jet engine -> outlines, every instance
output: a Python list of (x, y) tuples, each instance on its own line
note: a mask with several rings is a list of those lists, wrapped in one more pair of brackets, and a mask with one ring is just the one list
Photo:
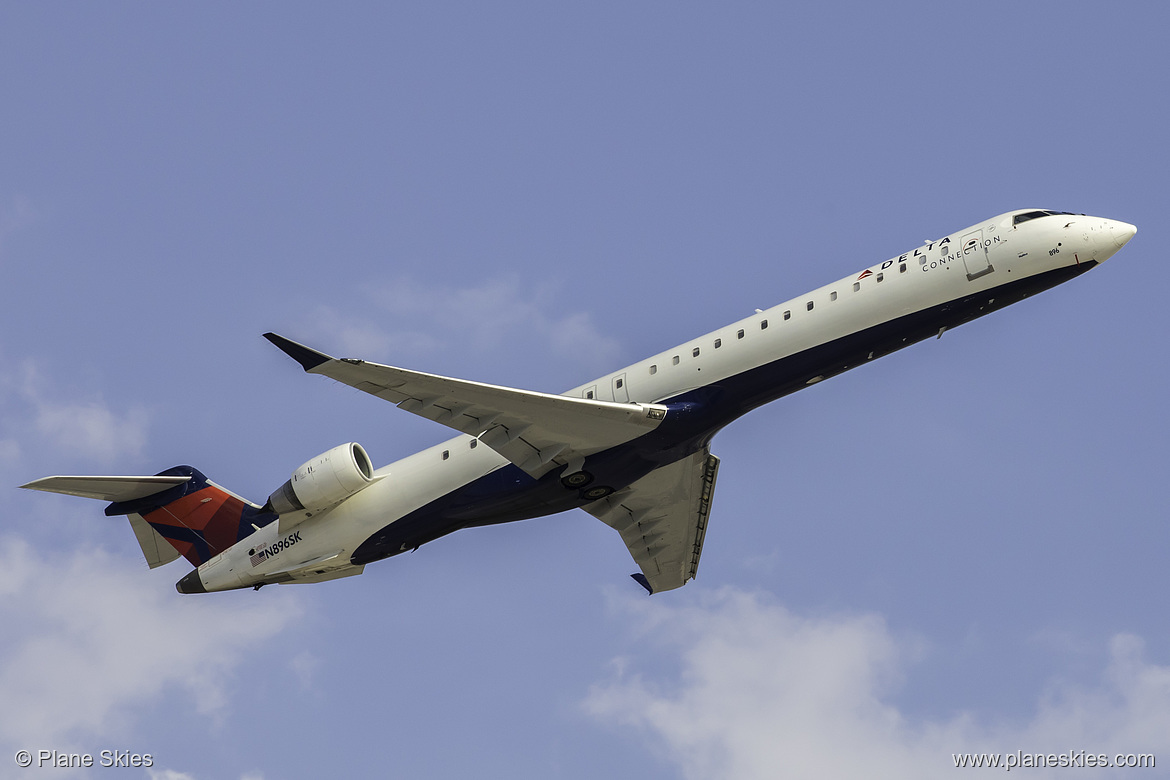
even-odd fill
[(373, 471), (369, 457), (361, 445), (351, 442), (334, 448), (306, 462), (293, 473), (290, 479), (268, 497), (267, 506), (278, 515), (302, 511), (314, 512), (328, 508), (345, 500), (374, 482)]

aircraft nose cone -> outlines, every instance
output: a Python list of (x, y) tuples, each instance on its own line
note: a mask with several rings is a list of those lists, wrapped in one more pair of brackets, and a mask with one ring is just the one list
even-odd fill
[(178, 592), (184, 594), (203, 593), (207, 592), (200, 578), (198, 569), (194, 569), (176, 583), (176, 588)]
[(1137, 227), (1129, 223), (1119, 222), (1115, 222), (1113, 226), (1113, 239), (1114, 243), (1118, 249), (1124, 247), (1137, 232)]

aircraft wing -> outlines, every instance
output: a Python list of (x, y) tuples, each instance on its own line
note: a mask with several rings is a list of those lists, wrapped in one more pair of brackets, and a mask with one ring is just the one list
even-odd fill
[(309, 373), (321, 374), (388, 401), (405, 410), (475, 437), (536, 478), (560, 465), (570, 465), (568, 472), (579, 470), (585, 457), (629, 441), (653, 430), (665, 419), (667, 408), (656, 404), (620, 403), (581, 399), (485, 384), (435, 375), (359, 360), (334, 358), (269, 332), (264, 336), (300, 364)]
[(633, 576), (652, 593), (678, 588), (695, 577), (704, 539), (720, 460), (705, 449), (672, 464), (659, 468), (627, 487), (583, 508), (618, 531), (643, 574)]

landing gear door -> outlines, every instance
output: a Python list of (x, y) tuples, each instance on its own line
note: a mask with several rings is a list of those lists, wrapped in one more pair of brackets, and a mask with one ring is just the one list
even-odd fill
[(981, 229), (965, 234), (961, 240), (960, 245), (968, 280), (973, 280), (993, 271), (988, 254), (987, 246), (984, 242)]

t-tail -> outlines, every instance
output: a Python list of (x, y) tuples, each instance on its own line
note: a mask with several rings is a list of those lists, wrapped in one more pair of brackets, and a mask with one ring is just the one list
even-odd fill
[(197, 567), (278, 518), (271, 510), (247, 501), (209, 480), (198, 470), (189, 466), (177, 466), (152, 476), (56, 476), (40, 479), (22, 486), (31, 489), (97, 499), (113, 502), (104, 510), (107, 516), (127, 516), (148, 564), (152, 569), (173, 561), (181, 555)]

